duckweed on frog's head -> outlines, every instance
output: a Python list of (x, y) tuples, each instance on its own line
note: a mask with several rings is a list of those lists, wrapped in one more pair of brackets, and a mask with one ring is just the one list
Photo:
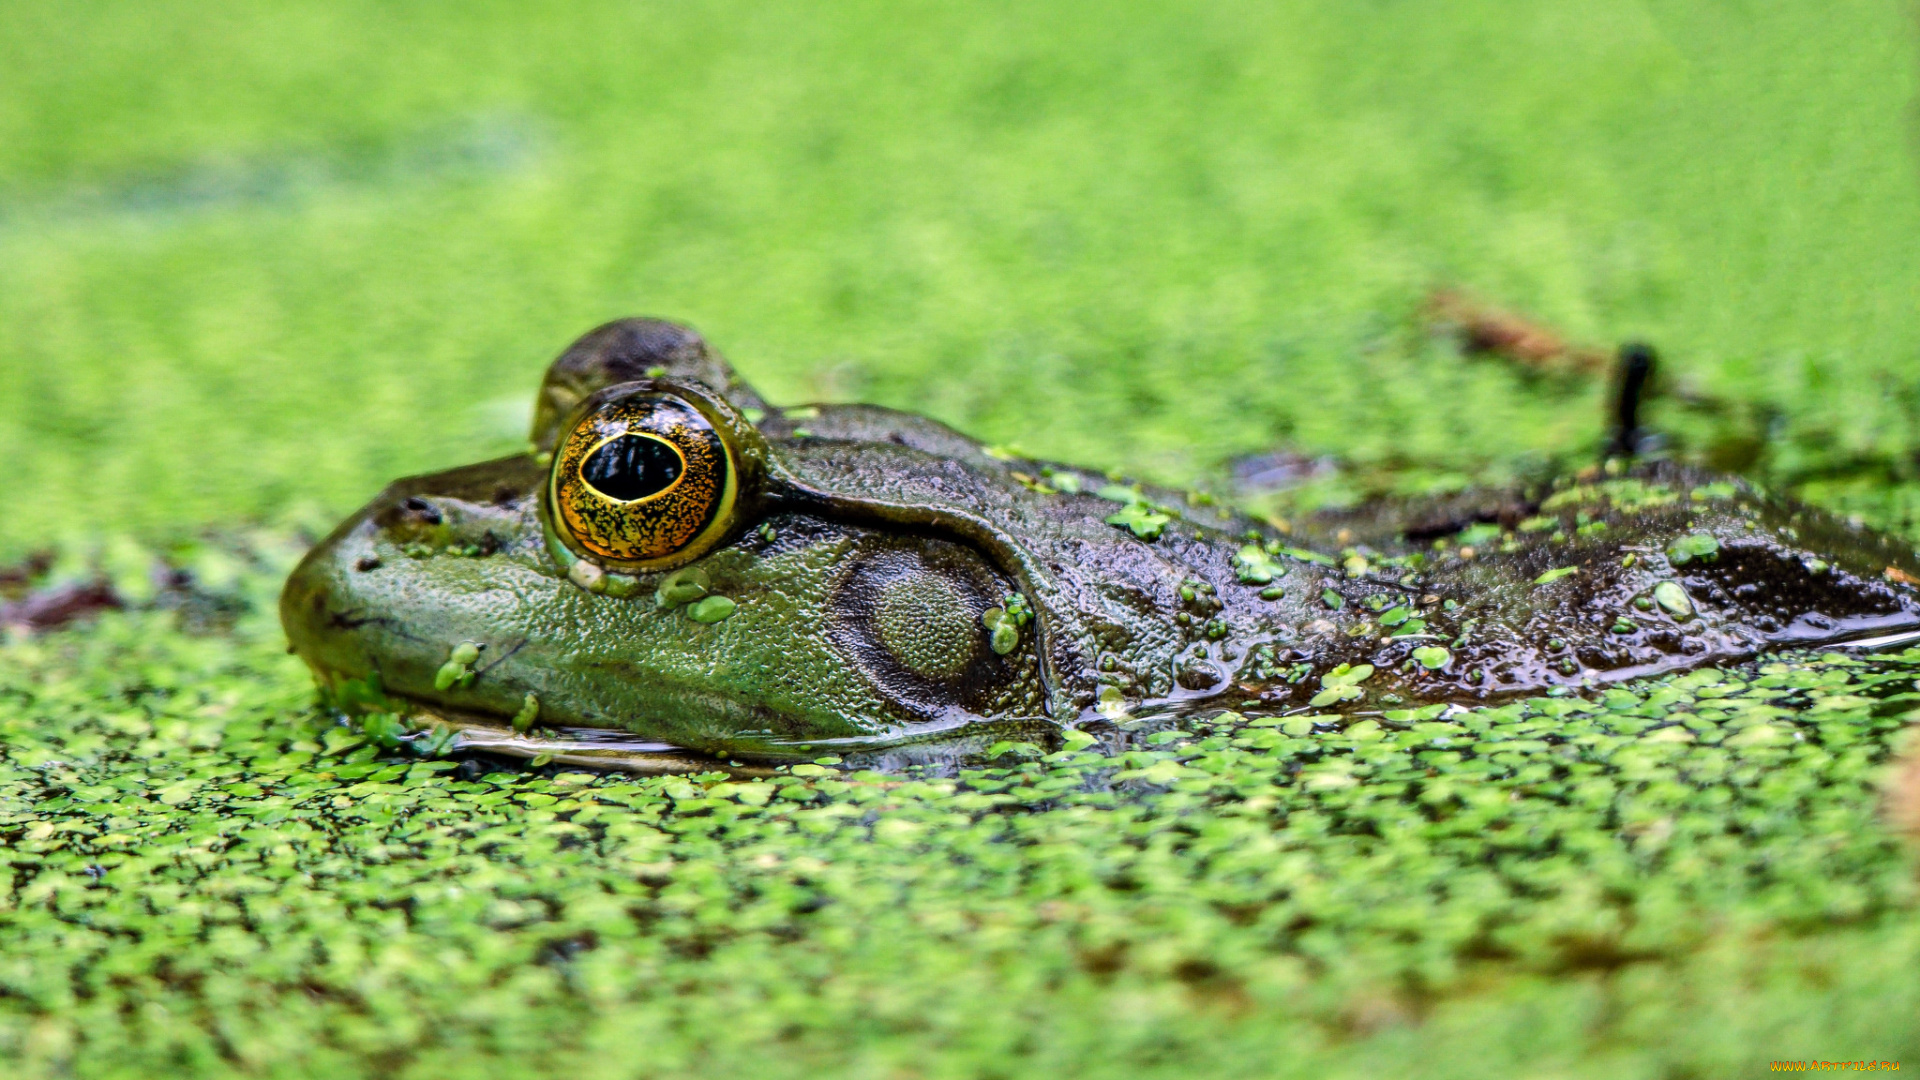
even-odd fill
[[(1666, 468), (1597, 484), (1378, 505), (1302, 524), (1284, 543), (1264, 525), (1171, 493), (994, 452), (929, 419), (862, 405), (772, 409), (692, 330), (631, 319), (592, 331), (553, 363), (539, 392), (528, 453), (395, 483), (313, 550), (286, 584), (281, 614), (293, 646), (330, 688), (376, 678), (390, 697), (450, 718), (507, 727), (536, 699), (542, 725), (597, 728), (737, 758), (775, 759), (901, 747), (979, 748), (1123, 715), (1207, 703), (1257, 711), (1497, 698), (1587, 687), (1749, 656), (1776, 643), (1811, 644), (1920, 627), (1920, 599), (1900, 576), (1916, 568), (1910, 549), (1724, 480)], [(1526, 503), (1526, 529), (1500, 531), (1487, 507)], [(1363, 683), (1335, 673), (1374, 670)]]

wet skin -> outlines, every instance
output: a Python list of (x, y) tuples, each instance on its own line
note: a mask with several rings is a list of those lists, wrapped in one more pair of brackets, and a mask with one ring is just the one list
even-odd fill
[(288, 580), (281, 613), (291, 644), (329, 688), (376, 677), (387, 695), (440, 716), (485, 724), (603, 729), (735, 759), (768, 760), (904, 748), (976, 749), (1007, 735), (1034, 737), (1114, 716), (1207, 706), (1276, 712), (1490, 699), (1612, 682), (1745, 658), (1772, 646), (1823, 644), (1920, 628), (1912, 548), (1727, 479), (1665, 467), (1525, 493), (1496, 491), (1390, 504), (1277, 529), (1155, 489), (1130, 498), (1093, 471), (1003, 458), (932, 420), (867, 406), (770, 409), (695, 333), (669, 323), (631, 319), (590, 332), (554, 362), (539, 393), (531, 453), (396, 482), (317, 546)]

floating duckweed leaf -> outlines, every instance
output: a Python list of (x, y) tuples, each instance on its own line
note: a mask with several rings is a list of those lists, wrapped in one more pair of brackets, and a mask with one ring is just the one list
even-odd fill
[(717, 623), (725, 620), (733, 615), (737, 609), (737, 602), (725, 596), (710, 595), (693, 603), (686, 608), (687, 618), (700, 623)]
[(1018, 593), (1009, 593), (1003, 599), (1003, 606), (1006, 617), (1010, 619), (1016, 627), (1023, 628), (1034, 618), (1032, 608), (1024, 594)]
[(1693, 615), (1693, 607), (1690, 599), (1682, 586), (1675, 581), (1663, 581), (1656, 584), (1652, 592), (1653, 599), (1659, 606), (1677, 619), (1685, 619)]
[[(166, 785), (156, 792), (156, 797), (163, 805), (178, 806), (188, 801), (204, 785), (198, 780), (185, 780)], [(52, 830), (48, 828), (49, 835)]]
[(1393, 607), (1381, 613), (1378, 620), (1383, 627), (1396, 627), (1407, 621), (1411, 615), (1411, 609), (1406, 605), (1402, 604)]
[(1068, 494), (1079, 494), (1082, 489), (1082, 480), (1078, 474), (1070, 471), (1049, 467), (1042, 467), (1041, 473), (1054, 488), (1061, 492)]
[(1322, 685), (1327, 687), (1356, 685), (1365, 681), (1371, 677), (1375, 670), (1371, 664), (1352, 665), (1344, 663), (1324, 674), (1321, 678)]
[(466, 664), (450, 660), (436, 671), (434, 685), (437, 690), (445, 691), (456, 686), (464, 686), (472, 682), (474, 675), (472, 671)]
[(511, 720), (511, 726), (514, 731), (524, 733), (533, 727), (538, 718), (539, 712), (539, 703), (536, 695), (530, 692), (524, 696), (522, 707)]
[(1570, 566), (1555, 568), (1547, 571), (1535, 578), (1533, 583), (1537, 585), (1548, 584), (1578, 572), (1579, 567)]
[(408, 728), (398, 716), (390, 713), (370, 713), (357, 718), (357, 726), (370, 742), (378, 746), (390, 749), (399, 745), (401, 736), (408, 734)]
[(1241, 547), (1232, 561), (1240, 582), (1250, 584), (1268, 584), (1276, 577), (1285, 574), (1286, 570), (1284, 566), (1275, 562), (1270, 554), (1259, 544), (1249, 543)]
[(1331, 556), (1301, 548), (1284, 546), (1278, 548), (1276, 553), (1296, 560), (1329, 567), (1337, 565), (1336, 560)]
[(1718, 541), (1712, 534), (1701, 531), (1697, 531), (1676, 539), (1669, 544), (1665, 553), (1670, 563), (1675, 566), (1683, 566), (1695, 560), (1710, 561), (1717, 557), (1720, 547)]
[(1452, 654), (1447, 648), (1440, 646), (1425, 646), (1413, 650), (1411, 657), (1424, 668), (1431, 670), (1437, 670), (1445, 667), (1451, 662)]
[(1171, 517), (1148, 504), (1136, 502), (1128, 505), (1104, 519), (1106, 524), (1127, 529), (1143, 541), (1153, 541), (1160, 536), (1165, 526), (1171, 521)]
[(1008, 755), (1020, 757), (1039, 757), (1043, 753), (1039, 747), (1029, 742), (1013, 740), (1003, 740), (995, 743), (987, 749), (984, 756), (989, 760)]
[(1345, 599), (1341, 594), (1331, 588), (1326, 588), (1321, 594), (1321, 600), (1327, 608), (1338, 611), (1345, 607)]
[(1650, 484), (1636, 478), (1606, 480), (1598, 484), (1580, 484), (1550, 496), (1540, 505), (1543, 511), (1555, 511), (1573, 506), (1598, 504), (1604, 502), (1623, 512), (1630, 513), (1646, 508), (1670, 504), (1678, 500), (1678, 493), (1662, 485)]
[(1011, 594), (1004, 599), (1004, 607), (988, 608), (982, 615), (982, 623), (990, 632), (990, 645), (998, 655), (1008, 655), (1019, 645), (1021, 627), (1031, 620), (1032, 614), (1022, 594)]
[(1167, 759), (1152, 763), (1143, 768), (1119, 771), (1113, 778), (1117, 781), (1136, 781), (1156, 785), (1168, 785), (1183, 779), (1208, 779), (1208, 773), (1188, 767), (1173, 759)]
[(1030, 474), (1016, 470), (1008, 473), (1013, 479), (1027, 489), (1039, 494), (1057, 494), (1058, 489), (1038, 479)]
[(1743, 748), (1766, 745), (1790, 738), (1781, 728), (1769, 723), (1759, 723), (1728, 737), (1723, 744), (1732, 748)]
[(1084, 731), (1076, 729), (1070, 729), (1062, 734), (1062, 749), (1069, 751), (1079, 751), (1096, 744), (1098, 740), (1092, 735)]
[(322, 747), (321, 754), (328, 756), (344, 754), (364, 744), (365, 740), (353, 732), (341, 727), (332, 727), (323, 732), (321, 736)]
[(1009, 655), (1019, 646), (1020, 634), (1018, 626), (1011, 618), (1003, 618), (992, 627), (990, 637), (990, 646), (997, 655)]
[(1413, 618), (1404, 622), (1398, 627), (1393, 630), (1392, 635), (1396, 637), (1421, 634), (1428, 628), (1425, 619)]

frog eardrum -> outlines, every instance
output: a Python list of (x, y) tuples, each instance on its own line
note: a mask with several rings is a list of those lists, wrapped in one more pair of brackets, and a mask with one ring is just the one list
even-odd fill
[(694, 560), (723, 539), (736, 518), (743, 482), (737, 420), (725, 404), (695, 390), (660, 381), (641, 381), (609, 387), (583, 402), (554, 453), (548, 486), (550, 521), (559, 538), (575, 553), (613, 569), (644, 571), (664, 569)]

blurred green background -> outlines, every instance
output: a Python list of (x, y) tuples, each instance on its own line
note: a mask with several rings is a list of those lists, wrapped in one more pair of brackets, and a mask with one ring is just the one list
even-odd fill
[(1597, 345), (1644, 336), (1701, 389), (1782, 409), (1774, 434), (1817, 455), (1900, 460), (1919, 429), (1920, 176), (1914, 152), (1915, 37), (1908, 7), (1887, 1), (1798, 4), (1615, 3), (804, 4), (55, 3), (11, 0), (0, 27), (0, 553), (103, 531), (140, 533), (257, 518), (325, 522), (394, 477), (515, 449), (539, 370), (572, 337), (609, 317), (651, 313), (696, 324), (774, 401), (864, 399), (917, 410), (1026, 451), (1186, 482), (1232, 455), (1279, 445), (1447, 475), (1495, 472), (1530, 455), (1581, 454), (1598, 436), (1598, 391), (1528, 381), (1420, 332), (1414, 315), (1432, 286), (1459, 285)]

